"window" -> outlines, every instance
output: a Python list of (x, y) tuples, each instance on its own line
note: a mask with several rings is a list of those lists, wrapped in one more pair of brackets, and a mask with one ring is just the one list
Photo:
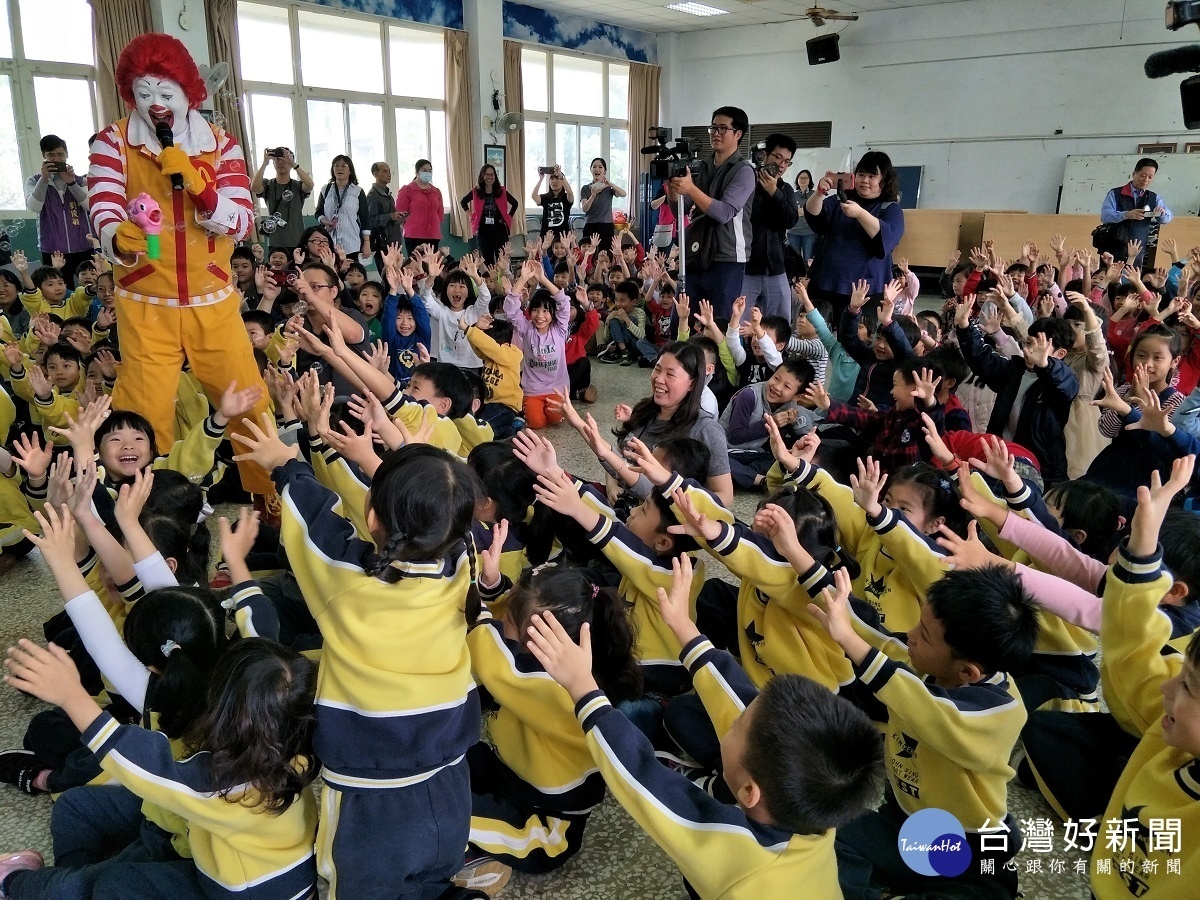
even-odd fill
[(295, 148), (297, 159), (313, 177), (318, 189), (325, 184), (334, 155), (347, 154), (353, 160), (359, 181), (366, 188), (371, 184), (370, 166), (379, 160), (393, 164), (393, 191), (411, 179), (417, 159), (431, 159), (434, 169), (434, 181), (449, 204), (446, 164), (446, 124), (444, 110), (444, 33), (344, 11), (333, 14), (315, 10), (308, 4), (274, 6), (239, 1), (237, 10), (243, 69), (245, 124), (255, 160), (260, 162), (264, 148), (286, 145)]
[(40, 136), (49, 133), (60, 135), (68, 145), (69, 161), (81, 175), (87, 170), (87, 139), (96, 131), (95, 86), (91, 7), (86, 0), (0, 0), (0, 210), (25, 212), (23, 185), (26, 177), (37, 172), (41, 165)]
[[(590, 166), (592, 159), (599, 157), (607, 160), (611, 181), (636, 197), (636, 186), (628, 183), (630, 172), (628, 118), (628, 94), (629, 68), (626, 64), (526, 46), (522, 51), (523, 106), (525, 113), (526, 184), (531, 192), (538, 179), (537, 167), (552, 164), (561, 165), (578, 198), (580, 187), (592, 181)], [(628, 198), (614, 199), (613, 210), (628, 210)]]

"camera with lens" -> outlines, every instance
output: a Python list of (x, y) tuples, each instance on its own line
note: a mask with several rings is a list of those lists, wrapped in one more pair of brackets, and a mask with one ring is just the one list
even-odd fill
[(674, 132), (668, 127), (659, 126), (648, 129), (648, 137), (655, 140), (657, 144), (641, 149), (641, 154), (654, 154), (649, 166), (649, 174), (652, 179), (663, 180), (680, 177), (690, 170), (694, 177), (699, 171), (699, 161), (695, 146), (681, 139), (670, 144)]
[(279, 229), (287, 225), (287, 221), (277, 212), (273, 214), (262, 218), (259, 223), (259, 230), (262, 234), (269, 235), (273, 234)]
[(773, 177), (778, 177), (780, 170), (778, 164), (772, 161), (767, 161), (767, 147), (765, 142), (760, 142), (752, 146), (750, 160), (752, 165), (755, 170), (763, 170)]
[(276, 148), (269, 148), (266, 152), (268, 157), (273, 158), (286, 158), (288, 154), (288, 149), (285, 147), (278, 147)]

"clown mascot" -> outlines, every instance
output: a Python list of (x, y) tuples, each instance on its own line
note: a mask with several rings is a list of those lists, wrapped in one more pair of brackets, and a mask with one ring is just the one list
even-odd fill
[[(176, 393), (185, 359), (215, 405), (232, 384), (255, 404), (246, 415), (255, 420), (268, 408), (267, 397), (240, 314), (241, 299), (231, 281), (231, 251), (252, 227), (253, 205), (243, 153), (233, 136), (208, 123), (197, 111), (208, 92), (196, 65), (181, 41), (166, 34), (138, 35), (122, 52), (114, 73), (118, 91), (132, 113), (103, 130), (92, 146), (88, 184), (92, 228), (113, 264), (123, 364), (113, 393), (113, 408), (137, 411), (153, 425), (160, 453), (168, 451), (174, 440)], [(156, 203), (162, 212), (157, 245), (148, 253), (147, 232), (130, 219), (130, 202)], [(275, 497), (268, 475), (254, 465), (241, 468), (243, 486), (254, 494)], [(243, 427), (240, 417), (229, 426), (235, 432)]]

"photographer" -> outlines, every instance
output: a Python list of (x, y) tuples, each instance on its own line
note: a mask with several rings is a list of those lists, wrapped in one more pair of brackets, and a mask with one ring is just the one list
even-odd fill
[(809, 294), (813, 300), (826, 299), (834, 306), (831, 322), (838, 322), (848, 303), (855, 282), (865, 279), (868, 283), (872, 301), (876, 303), (886, 284), (893, 279), (891, 255), (903, 235), (904, 219), (899, 202), (899, 177), (886, 153), (871, 151), (863, 155), (855, 169), (852, 184), (838, 185), (839, 173), (827, 172), (805, 205), (805, 219), (820, 238), (810, 271)]
[(739, 144), (749, 127), (747, 114), (739, 108), (728, 106), (714, 110), (709, 131), (713, 155), (694, 164), (695, 175), (690, 167), (668, 182), (670, 203), (680, 195), (685, 196), (685, 209), (693, 209), (685, 237), (687, 260), (687, 291), (693, 303), (705, 298), (712, 304), (717, 319), (728, 322), (733, 301), (740, 293), (752, 239), (751, 216), (756, 182), (753, 166), (738, 155)]
[[(560, 166), (556, 165), (552, 167), (539, 167), (539, 178), (531, 194), (534, 204), (542, 208), (542, 217), (539, 233), (544, 239), (548, 232), (553, 232), (556, 238), (560, 238), (573, 230), (570, 222), (571, 208), (574, 202), (574, 193)], [(542, 182), (549, 173), (549, 190), (545, 193), (541, 193)]]
[(38, 244), (44, 265), (50, 266), (52, 253), (59, 252), (66, 257), (61, 273), (69, 289), (75, 286), (74, 274), (79, 265), (91, 257), (94, 248), (89, 240), (88, 193), (85, 181), (67, 161), (68, 152), (66, 143), (56, 135), (48, 134), (39, 139), (43, 160), (40, 172), (26, 180), (24, 190), (27, 209), (37, 215)]
[[(251, 182), (251, 192), (263, 200), (267, 208), (266, 220), (260, 220), (259, 233), (266, 238), (269, 249), (284, 248), (290, 250), (299, 246), (301, 235), (304, 230), (303, 213), (304, 202), (314, 189), (313, 178), (297, 164), (291, 149), (284, 147), (266, 149), (261, 163)], [(275, 178), (264, 184), (263, 176), (268, 164), (274, 164)], [(273, 229), (263, 222), (275, 222)], [(299, 177), (295, 180), (291, 174), (293, 169)]]
[(756, 185), (751, 219), (753, 238), (741, 290), (747, 301), (747, 308), (760, 307), (764, 316), (779, 316), (791, 322), (791, 292), (787, 277), (784, 256), (786, 233), (800, 218), (793, 190), (784, 177), (796, 150), (796, 142), (786, 135), (776, 133), (768, 136), (763, 145), (758, 145), (754, 150)]

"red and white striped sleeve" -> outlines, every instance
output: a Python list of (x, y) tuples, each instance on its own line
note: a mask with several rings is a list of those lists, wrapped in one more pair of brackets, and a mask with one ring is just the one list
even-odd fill
[(103, 250), (110, 260), (119, 261), (114, 254), (112, 244), (117, 226), (128, 217), (126, 209), (127, 201), (124, 140), (115, 126), (109, 126), (97, 138), (92, 145), (89, 160), (88, 186), (89, 214), (93, 234), (98, 236)]
[(231, 134), (221, 131), (217, 133), (219, 158), (216, 174), (216, 184), (217, 202), (210, 217), (201, 221), (201, 225), (213, 231), (231, 236), (235, 240), (242, 240), (249, 232), (254, 218), (254, 201), (250, 191), (250, 182), (242, 149)]

